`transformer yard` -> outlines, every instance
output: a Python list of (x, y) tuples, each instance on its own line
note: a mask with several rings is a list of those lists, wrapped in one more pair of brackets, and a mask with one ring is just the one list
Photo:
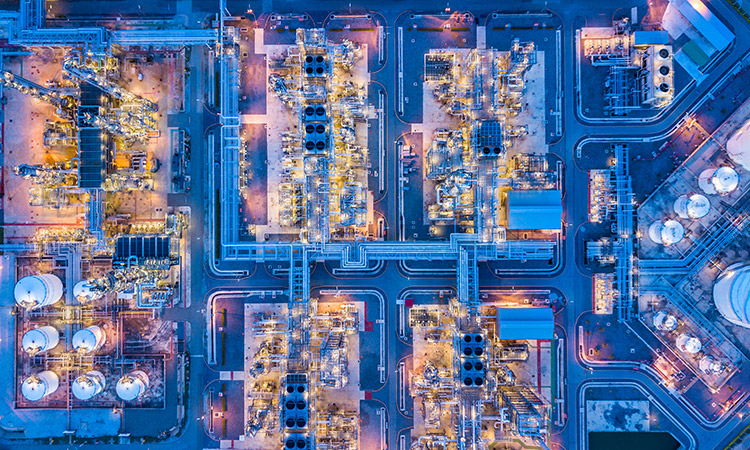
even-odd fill
[(83, 448), (302, 450), (492, 450), (743, 449), (750, 430), (750, 266), (748, 213), (750, 178), (750, 40), (750, 8), (734, 0), (636, 0), (617, 5), (584, 1), (434, 4), (417, 0), (360, 4), (344, 2), (166, 0), (162, 1), (22, 0), (0, 4), (0, 364), (0, 449)]

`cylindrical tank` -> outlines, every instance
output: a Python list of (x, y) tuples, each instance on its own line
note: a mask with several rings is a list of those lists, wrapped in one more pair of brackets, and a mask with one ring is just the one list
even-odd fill
[(721, 166), (712, 174), (711, 182), (714, 188), (719, 195), (724, 195), (733, 192), (738, 187), (739, 181), (739, 175), (733, 168), (726, 166)]
[(59, 333), (53, 326), (43, 326), (38, 328), (32, 329), (24, 333), (22, 340), (22, 347), (27, 354), (32, 355), (45, 352), (57, 346), (59, 342)]
[(102, 294), (99, 292), (92, 290), (92, 286), (87, 280), (82, 280), (75, 284), (73, 291), (73, 295), (79, 303), (84, 304), (101, 298)]
[(93, 325), (79, 330), (73, 335), (72, 343), (74, 350), (81, 353), (90, 353), (95, 351), (102, 347), (106, 341), (106, 336), (103, 329), (97, 325)]
[(702, 348), (702, 344), (699, 339), (688, 334), (682, 334), (676, 339), (676, 344), (679, 350), (686, 353), (693, 354), (697, 354)]
[(746, 328), (750, 328), (750, 265), (747, 265), (743, 262), (739, 262), (728, 267), (715, 282), (713, 290), (713, 297), (714, 303), (718, 311), (725, 319), (734, 324)]
[(34, 275), (21, 278), (16, 284), (14, 290), (15, 301), (20, 306), (27, 309), (38, 308), (54, 304), (60, 300), (63, 294), (63, 285), (61, 280), (56, 276), (52, 274), (44, 274), (40, 275)]
[(658, 311), (653, 318), (653, 324), (656, 329), (664, 331), (670, 331), (674, 330), (677, 326), (677, 319), (672, 315), (664, 311)]
[(699, 194), (695, 194), (691, 195), (681, 195), (675, 202), (673, 206), (674, 211), (682, 218), (696, 220), (704, 217), (710, 212), (710, 202), (706, 196)]
[(730, 158), (736, 163), (740, 165), (747, 170), (750, 170), (750, 121), (746, 121), (728, 140), (726, 144), (725, 149)]
[(59, 378), (56, 373), (48, 370), (31, 376), (25, 379), (21, 387), (22, 394), (28, 401), (37, 401), (55, 392), (59, 385)]
[(700, 370), (707, 374), (714, 375), (720, 374), (723, 370), (723, 366), (721, 362), (715, 360), (712, 356), (706, 355), (700, 359), (699, 364)]
[(146, 392), (149, 386), (149, 379), (147, 374), (141, 370), (134, 370), (119, 379), (116, 386), (116, 393), (123, 401), (133, 401)]
[(89, 400), (102, 392), (106, 385), (106, 380), (104, 376), (100, 371), (92, 370), (76, 378), (73, 382), (71, 388), (74, 396), (80, 400)]
[(666, 246), (672, 245), (680, 241), (684, 236), (684, 228), (680, 222), (670, 219), (670, 220), (654, 222), (648, 229), (649, 238), (654, 242), (658, 244), (662, 244)]
[(700, 188), (704, 193), (712, 195), (717, 193), (711, 181), (712, 178), (715, 171), (716, 170), (712, 168), (708, 168), (703, 170), (700, 174), (698, 178), (698, 184)]
[(728, 166), (723, 166), (716, 169), (709, 168), (701, 172), (698, 182), (700, 187), (705, 193), (710, 194), (726, 195), (732, 192), (738, 187), (739, 181), (739, 176), (735, 169)]

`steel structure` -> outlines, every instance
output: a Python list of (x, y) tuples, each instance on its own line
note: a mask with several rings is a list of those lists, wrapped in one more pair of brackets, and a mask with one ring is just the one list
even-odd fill
[(239, 67), (236, 28), (224, 24), (229, 15), (223, 1), (220, 11), (219, 67), (220, 75), (220, 153), (221, 171), (220, 188), (221, 210), (220, 223), (222, 252), (226, 251), (225, 243), (237, 242), (239, 237), (239, 178), (240, 174), (239, 165), (239, 152), (241, 143), (239, 135), (241, 122), (239, 115)]
[(616, 197), (616, 219), (615, 226), (616, 237), (613, 242), (613, 252), (615, 256), (615, 287), (617, 291), (617, 300), (618, 321), (629, 321), (635, 314), (633, 303), (636, 296), (634, 277), (634, 198), (629, 171), (629, 154), (627, 145), (617, 143), (614, 147), (615, 163), (615, 169), (613, 187)]
[(455, 224), (463, 231), (475, 233), (488, 242), (501, 240), (504, 233), (499, 216), (500, 179), (507, 176), (506, 154), (514, 139), (527, 133), (525, 127), (510, 126), (510, 119), (520, 112), (525, 85), (525, 74), (536, 61), (536, 49), (534, 43), (522, 43), (515, 38), (508, 52), (499, 52), (492, 49), (446, 49), (432, 50), (426, 54), (424, 63), (425, 79), (434, 89), (434, 96), (447, 113), (460, 119), (460, 127), (452, 130), (437, 130), (425, 156), (427, 178), (435, 183), (436, 202), (428, 206), (428, 219), (439, 225)]

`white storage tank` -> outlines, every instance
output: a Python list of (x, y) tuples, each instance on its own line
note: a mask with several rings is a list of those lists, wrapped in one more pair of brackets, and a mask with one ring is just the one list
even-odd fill
[(654, 222), (648, 229), (648, 233), (651, 240), (655, 243), (669, 246), (679, 242), (684, 236), (684, 228), (680, 222), (670, 219), (670, 220)]
[(56, 373), (48, 370), (31, 376), (25, 379), (21, 387), (22, 394), (28, 401), (37, 401), (45, 397), (54, 393), (57, 389), (59, 385), (59, 378)]
[(720, 362), (715, 360), (712, 356), (706, 355), (700, 359), (699, 364), (700, 370), (707, 374), (712, 375), (719, 375), (724, 369), (723, 364)]
[(32, 356), (38, 353), (42, 353), (52, 349), (58, 345), (59, 341), (59, 333), (53, 326), (44, 326), (27, 331), (22, 338), (22, 347), (26, 353)]
[(141, 370), (134, 370), (119, 379), (116, 386), (116, 392), (119, 398), (125, 401), (133, 401), (145, 393), (149, 386), (149, 379), (147, 374)]
[(745, 265), (742, 263), (737, 263), (727, 268), (721, 276), (716, 281), (713, 288), (713, 300), (719, 312), (725, 319), (734, 324), (746, 328), (750, 328), (750, 265)]
[(681, 218), (695, 220), (705, 217), (710, 212), (710, 202), (706, 196), (699, 194), (694, 194), (692, 195), (681, 195), (675, 202), (673, 206), (675, 213), (679, 215)]
[(731, 159), (736, 163), (740, 165), (746, 170), (750, 170), (750, 121), (746, 121), (744, 125), (732, 135), (727, 142), (726, 146), (726, 150)]
[(676, 318), (672, 315), (664, 311), (659, 311), (654, 315), (653, 320), (653, 324), (656, 329), (663, 331), (673, 331), (677, 326), (678, 322)]
[(79, 330), (73, 335), (72, 344), (75, 351), (81, 353), (90, 353), (96, 351), (104, 345), (106, 341), (106, 336), (103, 329), (97, 325), (93, 325)]
[(707, 194), (712, 194), (725, 195), (731, 193), (738, 187), (739, 181), (739, 175), (734, 169), (728, 166), (723, 166), (716, 169), (705, 169), (699, 176), (699, 187)]
[(699, 353), (702, 348), (702, 342), (697, 338), (685, 333), (684, 333), (677, 337), (676, 344), (679, 350), (685, 353), (691, 354), (695, 354)]
[(21, 278), (16, 284), (14, 290), (15, 301), (20, 306), (27, 309), (38, 308), (51, 305), (57, 303), (63, 295), (63, 285), (61, 280), (56, 276), (52, 274), (44, 274), (40, 275), (34, 275)]
[(73, 395), (80, 400), (88, 400), (100, 394), (104, 389), (106, 385), (106, 380), (104, 376), (100, 371), (92, 370), (76, 378), (73, 382), (71, 388)]
[(84, 304), (94, 301), (102, 297), (101, 293), (92, 289), (93, 286), (86, 280), (82, 280), (75, 284), (73, 291), (73, 296), (79, 303)]

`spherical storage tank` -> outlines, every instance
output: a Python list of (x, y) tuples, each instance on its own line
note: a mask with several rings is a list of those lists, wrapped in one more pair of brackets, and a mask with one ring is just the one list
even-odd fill
[(15, 301), (20, 306), (27, 309), (38, 308), (54, 304), (60, 300), (63, 294), (63, 285), (61, 280), (56, 276), (52, 274), (44, 274), (40, 275), (34, 275), (21, 278), (16, 284), (14, 290)]
[(123, 401), (133, 401), (146, 392), (149, 386), (149, 379), (146, 373), (141, 370), (134, 370), (118, 380), (116, 387), (116, 393)]
[(734, 191), (739, 186), (739, 174), (732, 168), (727, 166), (723, 166), (716, 169), (705, 169), (699, 176), (698, 183), (701, 189), (707, 194), (712, 194), (725, 195)]
[(53, 326), (43, 326), (38, 328), (32, 329), (24, 333), (22, 340), (22, 347), (27, 354), (32, 355), (45, 352), (57, 346), (59, 342), (59, 333)]
[(684, 228), (680, 222), (671, 219), (664, 221), (659, 221), (652, 224), (649, 228), (648, 233), (650, 238), (653, 242), (667, 246), (677, 243), (684, 237)]
[(719, 277), (714, 285), (713, 292), (713, 297), (715, 305), (722, 316), (727, 320), (733, 324), (747, 328), (750, 328), (750, 265), (735, 264), (731, 266)]
[(53, 372), (48, 370), (29, 377), (24, 380), (21, 388), (22, 394), (28, 401), (37, 401), (55, 392), (59, 385), (59, 377)]
[(89, 400), (102, 392), (106, 385), (106, 380), (104, 376), (100, 371), (92, 370), (76, 378), (72, 384), (71, 389), (74, 396), (80, 400)]
[(103, 329), (99, 326), (93, 325), (79, 330), (73, 335), (72, 343), (74, 350), (81, 353), (90, 353), (95, 351), (102, 347), (106, 341), (106, 336)]
[(689, 219), (696, 220), (705, 217), (710, 212), (710, 202), (706, 196), (699, 194), (694, 194), (692, 195), (681, 195), (675, 202), (673, 206), (675, 213), (684, 219)]

